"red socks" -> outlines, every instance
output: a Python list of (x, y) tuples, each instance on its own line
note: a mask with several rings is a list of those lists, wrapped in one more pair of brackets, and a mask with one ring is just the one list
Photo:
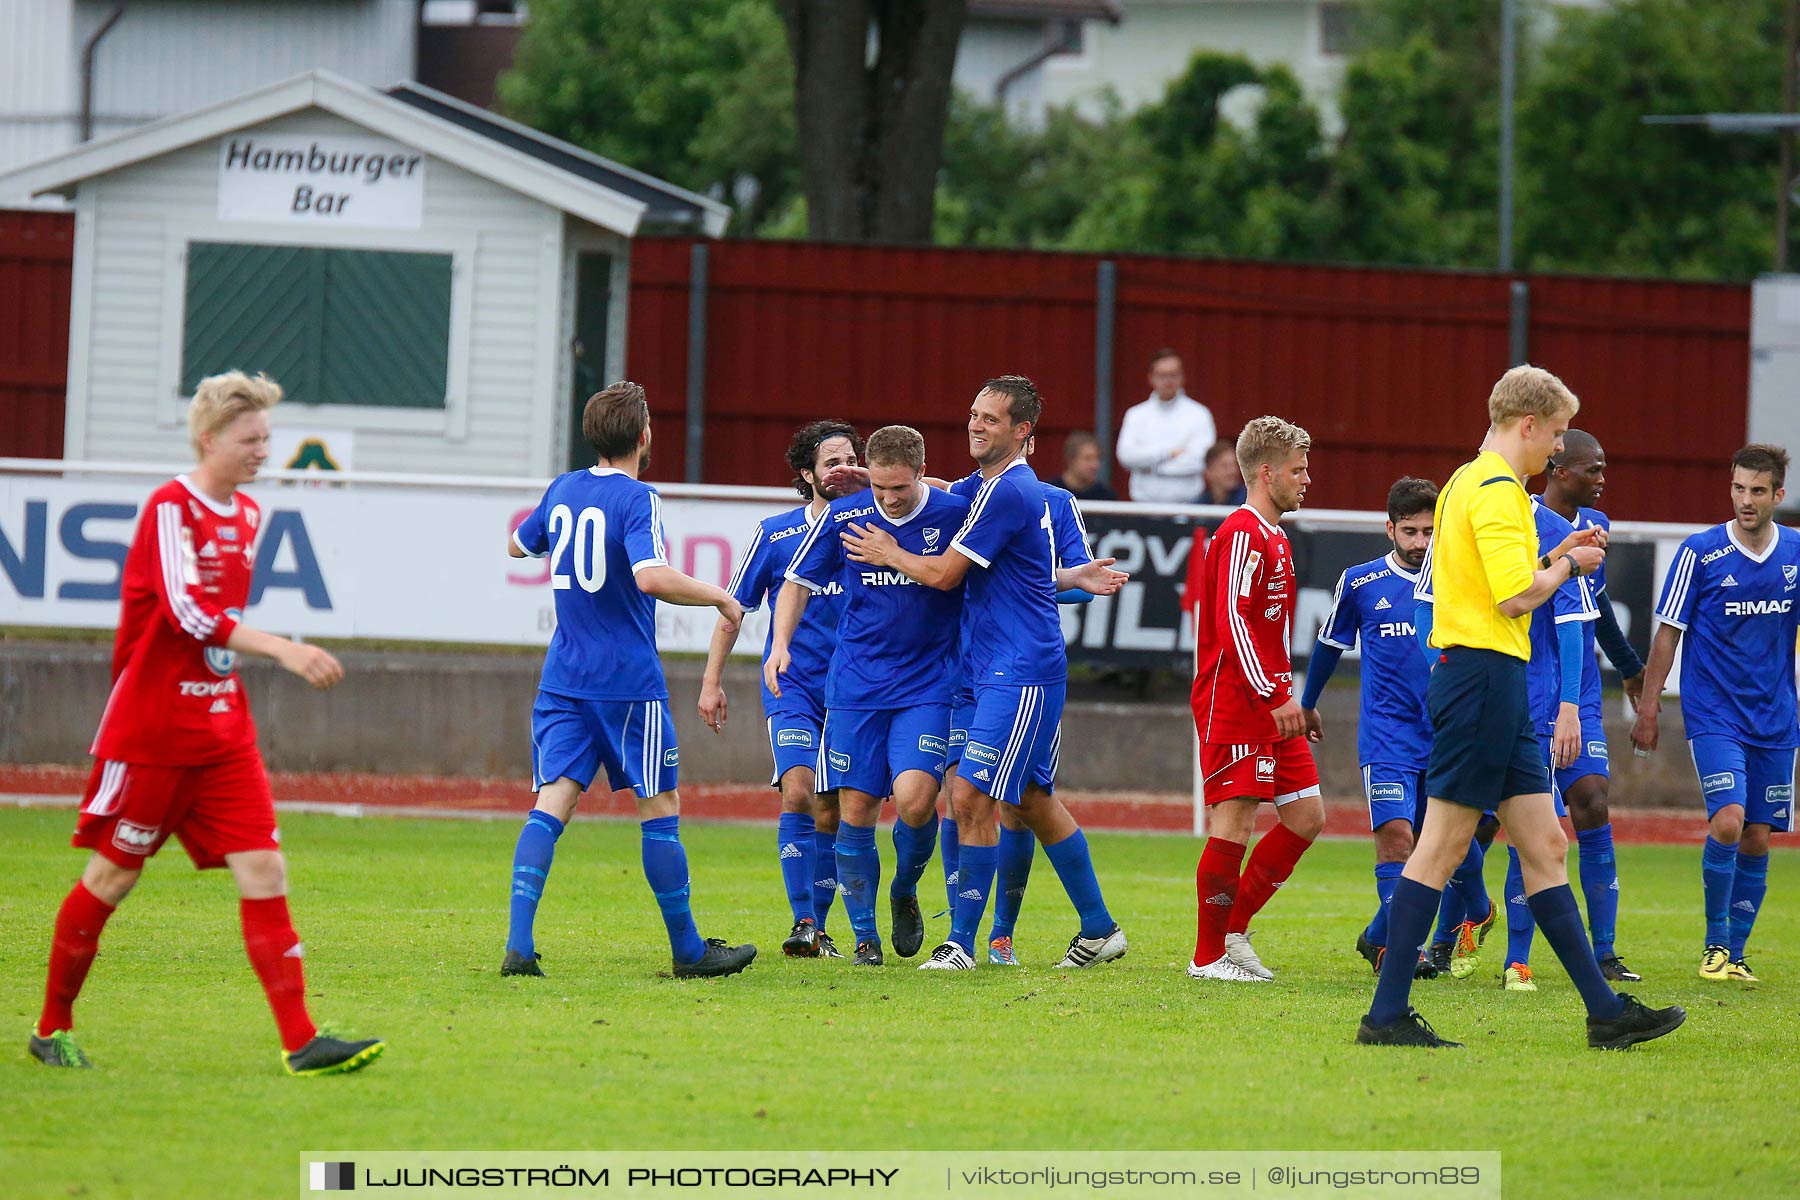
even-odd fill
[(240, 899), (240, 911), (244, 940), (251, 964), (263, 986), (278, 1027), (284, 1051), (293, 1052), (315, 1037), (317, 1031), (305, 1008), (301, 944), (293, 928), (285, 896), (262, 899)]
[(95, 897), (79, 880), (61, 905), (56, 919), (47, 977), (45, 1004), (37, 1026), (37, 1036), (46, 1037), (55, 1031), (73, 1029), (72, 1008), (96, 954), (99, 937), (114, 908)]
[(1224, 954), (1223, 940), (1227, 930), (1227, 922), (1234, 909), (1238, 891), (1239, 871), (1246, 852), (1246, 845), (1214, 836), (1207, 839), (1196, 870), (1197, 916), (1198, 929), (1194, 963), (1202, 967), (1214, 962)]
[(1244, 869), (1242, 880), (1225, 929), (1225, 933), (1246, 933), (1251, 920), (1290, 876), (1300, 858), (1312, 843), (1289, 831), (1286, 825), (1277, 824), (1268, 834), (1261, 838)]

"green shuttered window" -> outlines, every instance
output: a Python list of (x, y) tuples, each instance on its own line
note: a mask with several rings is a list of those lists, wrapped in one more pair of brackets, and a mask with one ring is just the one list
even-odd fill
[(446, 404), (452, 268), (451, 255), (203, 242), (188, 246), (181, 387), (190, 396), (201, 378), (225, 370), (265, 371), (282, 385), (288, 399), (301, 403), (443, 410)]

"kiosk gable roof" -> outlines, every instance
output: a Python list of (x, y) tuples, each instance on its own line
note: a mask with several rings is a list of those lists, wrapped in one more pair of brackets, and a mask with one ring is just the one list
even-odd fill
[(0, 174), (0, 189), (71, 195), (78, 183), (218, 136), (310, 108), (319, 108), (625, 237), (634, 236), (644, 218), (686, 226), (716, 237), (730, 216), (727, 207), (408, 82), (383, 92), (318, 69), (192, 112), (171, 116)]

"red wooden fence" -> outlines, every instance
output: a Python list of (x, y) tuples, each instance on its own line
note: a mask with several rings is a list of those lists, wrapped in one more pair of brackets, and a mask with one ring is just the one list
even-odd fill
[[(1058, 473), (1063, 436), (1094, 421), (1098, 255), (728, 241), (710, 244), (704, 480), (715, 483), (785, 484), (783, 451), (793, 428), (818, 416), (841, 416), (864, 428), (904, 421), (925, 432), (931, 468), (952, 475), (969, 465), (962, 430), (967, 406), (984, 377), (1015, 371), (1033, 376), (1047, 400), (1038, 466), (1046, 476)], [(1114, 331), (1114, 422), (1147, 395), (1147, 356), (1167, 344), (1185, 356), (1189, 391), (1211, 407), (1224, 436), (1258, 413), (1275, 412), (1304, 424), (1315, 436), (1313, 506), (1373, 509), (1400, 473), (1442, 477), (1480, 441), (1485, 393), (1509, 361), (1509, 278), (1500, 274), (1119, 256)], [(1530, 275), (1529, 358), (1558, 372), (1584, 400), (1578, 424), (1599, 436), (1610, 456), (1607, 510), (1621, 520), (1710, 520), (1723, 515), (1725, 460), (1746, 438), (1749, 349), (1748, 287)], [(0, 455), (61, 456), (72, 223), (66, 214), (0, 212)], [(627, 372), (649, 389), (661, 436), (654, 476), (680, 479), (686, 405), (690, 239), (641, 238), (633, 248)]]

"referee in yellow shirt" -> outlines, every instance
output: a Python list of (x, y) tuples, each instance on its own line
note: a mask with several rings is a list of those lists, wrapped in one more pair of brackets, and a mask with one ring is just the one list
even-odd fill
[(1418, 948), (1429, 936), (1447, 879), (1464, 856), (1482, 812), (1494, 810), (1520, 856), (1530, 910), (1586, 1003), (1589, 1046), (1616, 1050), (1672, 1032), (1686, 1017), (1680, 1006), (1653, 1011), (1628, 995), (1612, 992), (1595, 958), (1567, 879), (1566, 838), (1554, 811), (1549, 778), (1528, 709), (1526, 666), (1530, 656), (1529, 615), (1571, 577), (1589, 573), (1604, 561), (1604, 534), (1595, 528), (1574, 533), (1542, 559), (1524, 479), (1546, 469), (1580, 404), (1558, 377), (1540, 368), (1519, 365), (1500, 377), (1488, 400), (1490, 427), (1478, 457), (1458, 469), (1441, 490), (1436, 509), (1434, 541), (1424, 570), (1434, 599), (1430, 645), (1435, 653), (1427, 700), (1434, 740), (1426, 779), (1427, 808), (1418, 839), (1389, 905), (1389, 952), (1383, 959), (1371, 1008), (1358, 1029), (1358, 1043), (1454, 1048), (1408, 1005)]

